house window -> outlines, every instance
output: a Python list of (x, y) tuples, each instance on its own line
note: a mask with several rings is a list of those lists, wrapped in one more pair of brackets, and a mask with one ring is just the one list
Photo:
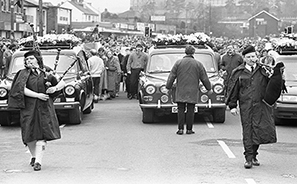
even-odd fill
[(90, 21), (91, 20), (91, 16), (88, 16), (88, 20)]

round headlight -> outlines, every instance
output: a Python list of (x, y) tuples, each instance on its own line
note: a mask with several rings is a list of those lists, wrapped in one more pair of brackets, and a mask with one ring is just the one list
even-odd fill
[(151, 95), (151, 94), (155, 93), (156, 89), (154, 86), (150, 85), (146, 87), (146, 92)]
[(200, 88), (200, 90), (202, 93), (206, 93), (208, 91), (205, 87), (205, 86), (202, 85)]
[(163, 103), (167, 103), (169, 98), (168, 97), (167, 95), (162, 95), (161, 98), (161, 102)]
[(223, 86), (221, 85), (215, 85), (213, 88), (214, 92), (217, 94), (219, 94), (223, 92)]
[(207, 95), (202, 95), (201, 98), (201, 102), (206, 103), (208, 100), (209, 99)]
[(70, 95), (69, 96), (74, 94), (75, 90), (74, 86), (68, 85), (70, 86), (66, 86), (65, 89), (65, 91), (66, 95)]
[(166, 85), (165, 87), (164, 85), (160, 87), (160, 92), (166, 94), (168, 94), (168, 88), (167, 90)]
[(8, 93), (6, 89), (4, 88), (0, 88), (0, 97), (5, 97), (7, 94)]

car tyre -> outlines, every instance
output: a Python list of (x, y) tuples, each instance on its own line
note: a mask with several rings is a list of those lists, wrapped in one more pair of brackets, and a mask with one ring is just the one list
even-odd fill
[(142, 118), (143, 123), (147, 124), (148, 123), (152, 123), (156, 120), (155, 119), (154, 109), (142, 109), (143, 113), (143, 120)]
[(81, 124), (82, 120), (82, 115), (81, 106), (78, 106), (77, 108), (70, 110), (69, 111), (69, 117), (68, 115), (69, 119), (69, 124), (74, 124), (72, 125), (77, 124)]
[(7, 112), (1, 112), (0, 115), (1, 118), (0, 121), (1, 126), (8, 126), (13, 125), (11, 123), (10, 114)]
[(83, 114), (90, 114), (91, 113), (93, 108), (94, 108), (94, 102), (93, 100), (91, 104), (85, 111), (84, 109)]
[(275, 125), (282, 125), (283, 123), (281, 118), (277, 118), (275, 115), (274, 118)]
[(215, 109), (212, 111), (213, 121), (215, 123), (224, 123), (225, 121), (226, 111), (225, 113), (225, 108), (218, 108), (220, 109)]

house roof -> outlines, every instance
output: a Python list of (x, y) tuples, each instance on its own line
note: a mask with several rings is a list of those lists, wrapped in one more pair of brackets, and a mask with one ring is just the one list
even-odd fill
[(68, 1), (68, 2), (78, 9), (85, 14), (92, 15), (97, 15), (99, 16), (97, 13), (87, 7), (80, 3), (77, 3), (72, 1)]
[(120, 13), (119, 12), (118, 17), (123, 18), (129, 18), (140, 17), (140, 14), (137, 12), (133, 10), (129, 10), (122, 13)]
[(278, 21), (280, 21), (280, 19), (279, 19), (273, 15), (268, 12), (264, 10), (261, 11), (255, 15), (249, 18), (248, 20), (249, 22), (252, 18), (253, 19), (263, 13), (265, 13)]
[[(25, 0), (24, 2), (24, 6), (27, 7), (39, 7), (39, 2), (38, 2), (34, 0)], [(47, 7), (45, 6), (43, 5), (43, 7)]]

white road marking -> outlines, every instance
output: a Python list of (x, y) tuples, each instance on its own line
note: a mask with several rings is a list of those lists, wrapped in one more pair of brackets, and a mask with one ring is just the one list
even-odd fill
[(208, 117), (205, 117), (204, 119), (209, 129), (210, 127), (210, 129), (214, 128), (213, 124), (211, 123)]
[(217, 140), (217, 141), (228, 156), (230, 158), (237, 158), (235, 156), (229, 148), (225, 143), (224, 141)]
[(206, 122), (208, 127), (208, 128), (213, 129), (214, 127), (212, 123), (208, 122)]
[(248, 184), (256, 184), (255, 180), (253, 179), (248, 178), (250, 179), (245, 179)]

